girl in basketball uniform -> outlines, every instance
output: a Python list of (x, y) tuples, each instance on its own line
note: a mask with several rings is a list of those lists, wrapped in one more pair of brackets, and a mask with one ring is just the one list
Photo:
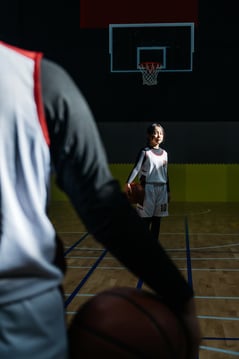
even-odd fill
[(128, 177), (126, 184), (126, 192), (131, 192), (131, 184), (138, 175), (140, 183), (144, 186), (145, 194), (143, 205), (137, 204), (136, 209), (138, 213), (143, 219), (146, 225), (150, 230), (155, 240), (158, 240), (160, 229), (161, 217), (168, 216), (169, 189), (168, 166), (168, 155), (166, 151), (160, 147), (164, 139), (164, 128), (158, 123), (152, 123), (147, 129), (147, 145), (139, 151), (135, 165)]

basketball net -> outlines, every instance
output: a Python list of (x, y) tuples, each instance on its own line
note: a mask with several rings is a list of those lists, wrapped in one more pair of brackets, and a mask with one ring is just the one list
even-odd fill
[(138, 67), (142, 74), (143, 84), (143, 85), (147, 85), (151, 86), (153, 85), (157, 85), (157, 80), (159, 72), (161, 69), (161, 64), (158, 62), (143, 62), (139, 64)]

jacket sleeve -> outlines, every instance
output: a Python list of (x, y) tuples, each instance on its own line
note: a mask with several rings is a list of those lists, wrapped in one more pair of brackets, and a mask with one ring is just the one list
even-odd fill
[(142, 149), (138, 154), (135, 164), (127, 179), (126, 183), (130, 183), (134, 181), (135, 177), (136, 178), (139, 173), (145, 158), (145, 150)]

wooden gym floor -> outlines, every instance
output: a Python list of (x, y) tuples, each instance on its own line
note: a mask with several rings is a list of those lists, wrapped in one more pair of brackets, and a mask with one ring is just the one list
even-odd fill
[[(202, 340), (200, 348), (199, 359), (227, 359), (239, 356), (239, 203), (216, 203), (170, 203), (170, 215), (162, 220), (160, 241), (187, 279), (194, 286), (198, 314), (202, 331)], [(65, 295), (65, 304), (68, 324), (77, 310), (78, 306), (100, 291), (110, 287), (119, 286), (129, 286), (146, 288), (142, 282), (130, 273), (98, 243), (87, 233), (82, 223), (75, 213), (68, 201), (51, 202), (49, 213), (54, 225), (64, 242), (68, 268), (64, 283)]]

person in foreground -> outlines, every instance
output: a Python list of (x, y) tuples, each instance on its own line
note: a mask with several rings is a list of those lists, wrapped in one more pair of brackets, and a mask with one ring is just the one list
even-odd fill
[(131, 184), (138, 175), (141, 186), (143, 186), (145, 193), (144, 199), (142, 204), (137, 204), (136, 209), (138, 213), (152, 233), (152, 237), (157, 241), (159, 238), (161, 219), (163, 217), (168, 216), (168, 204), (170, 195), (168, 169), (168, 154), (164, 149), (160, 147), (164, 140), (164, 128), (158, 123), (153, 123), (147, 127), (147, 141), (146, 146), (139, 151), (135, 165), (128, 177), (125, 188), (126, 193), (132, 191)]
[(151, 235), (110, 172), (105, 151), (89, 106), (78, 88), (67, 72), (60, 66), (44, 58), (42, 54), (16, 48), (4, 42), (0, 42), (0, 290), (0, 357), (4, 359), (64, 359), (69, 357), (63, 298), (60, 288), (64, 279), (63, 256), (58, 256), (57, 236), (47, 214), (51, 169), (53, 165), (59, 188), (65, 192), (89, 232), (132, 272), (165, 300), (172, 309), (181, 315), (187, 325), (191, 338), (191, 348), (190, 359), (196, 359), (200, 341), (200, 330), (195, 308), (194, 292), (158, 242), (149, 239)]

